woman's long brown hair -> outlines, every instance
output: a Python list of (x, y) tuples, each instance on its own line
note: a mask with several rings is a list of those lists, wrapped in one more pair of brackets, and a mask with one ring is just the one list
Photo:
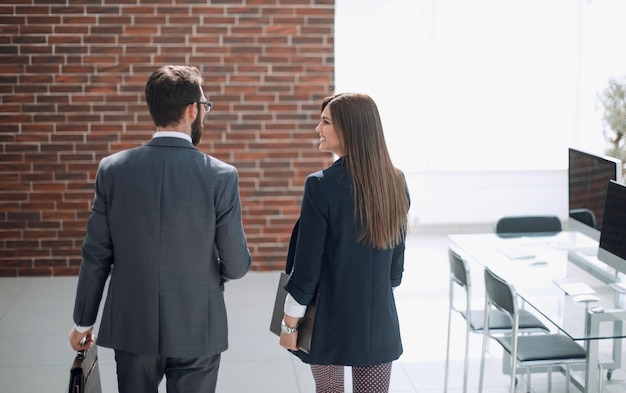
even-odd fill
[(409, 198), (405, 179), (401, 171), (393, 166), (385, 141), (381, 119), (376, 105), (372, 98), (365, 94), (345, 93), (328, 97), (322, 101), (321, 111), (328, 105), (332, 123), (344, 150), (344, 160), (353, 185), (355, 203), (354, 220), (363, 229), (359, 239), (381, 250), (393, 247), (402, 242), (407, 230), (408, 220)]

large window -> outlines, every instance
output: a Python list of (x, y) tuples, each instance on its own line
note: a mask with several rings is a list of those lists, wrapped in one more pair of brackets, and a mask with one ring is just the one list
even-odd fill
[(605, 145), (600, 122), (597, 94), (603, 90), (609, 78), (626, 75), (626, 53), (623, 49), (623, 39), (626, 35), (626, 2), (619, 0), (357, 0), (336, 0), (336, 91), (357, 91), (369, 93), (377, 102), (383, 118), (387, 141), (395, 163), (406, 171), (460, 170), (558, 169), (567, 167), (567, 147), (574, 146), (601, 153)]

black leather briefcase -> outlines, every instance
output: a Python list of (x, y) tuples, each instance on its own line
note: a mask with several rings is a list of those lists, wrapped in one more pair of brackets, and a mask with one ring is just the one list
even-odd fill
[(78, 351), (71, 367), (70, 374), (70, 380), (68, 390), (69, 393), (102, 393), (98, 361), (97, 347), (94, 343), (88, 350)]

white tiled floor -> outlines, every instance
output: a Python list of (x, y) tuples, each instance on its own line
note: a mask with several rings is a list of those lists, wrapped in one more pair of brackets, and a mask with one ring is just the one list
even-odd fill
[[(66, 336), (70, 328), (76, 277), (59, 278), (0, 278), (0, 393), (67, 392), (68, 370), (74, 354), (70, 348)], [(443, 392), (443, 387), (448, 298), (448, 268), (446, 235), (436, 236), (412, 236), (408, 243), (403, 284), (395, 292), (400, 315), (405, 352), (392, 368), (391, 393), (419, 392), (424, 393)], [(277, 338), (270, 333), (268, 327), (278, 276), (277, 272), (251, 272), (242, 279), (227, 284), (226, 293), (230, 330), (230, 349), (223, 354), (218, 383), (219, 393), (314, 393), (313, 380), (308, 367), (278, 346)], [(462, 359), (464, 340), (463, 322), (458, 316), (453, 321), (453, 329), (450, 392), (460, 392), (462, 381)], [(509, 377), (501, 373), (500, 353), (494, 343), (487, 365), (485, 392), (507, 392)], [(116, 392), (115, 369), (112, 351), (104, 348), (99, 348), (103, 393)], [(471, 335), (469, 392), (475, 392), (477, 387), (481, 340), (479, 336)], [(605, 392), (626, 392), (626, 372), (616, 371), (612, 380), (605, 383)], [(533, 375), (533, 392), (546, 392), (546, 379), (543, 374)], [(565, 392), (564, 377), (556, 372), (553, 378), (553, 392)]]

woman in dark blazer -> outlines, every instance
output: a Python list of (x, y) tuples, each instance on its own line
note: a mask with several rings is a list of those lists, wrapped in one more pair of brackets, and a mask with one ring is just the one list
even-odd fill
[[(352, 366), (354, 392), (388, 392), (392, 361), (398, 359), (402, 352), (400, 330), (393, 292), (393, 288), (400, 284), (402, 278), (409, 198), (403, 173), (393, 166), (386, 147), (380, 116), (374, 101), (367, 95), (349, 93), (328, 97), (322, 103), (321, 120), (316, 130), (320, 137), (319, 150), (336, 154), (339, 158), (329, 168), (309, 175), (305, 184), (298, 236), (294, 252), (294, 269), (285, 287), (287, 292), (280, 344), (290, 350), (304, 362), (311, 365), (317, 392), (344, 392), (344, 366)], [(309, 355), (296, 349), (298, 323), (319, 288), (318, 308)]]

